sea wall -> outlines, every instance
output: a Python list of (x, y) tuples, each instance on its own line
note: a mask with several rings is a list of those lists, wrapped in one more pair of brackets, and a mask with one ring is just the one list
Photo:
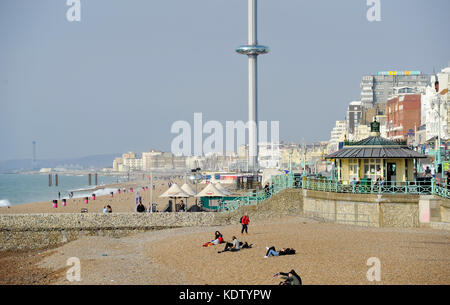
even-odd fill
[(11, 250), (34, 249), (57, 245), (74, 240), (84, 235), (105, 235), (119, 237), (127, 235), (131, 233), (170, 228), (198, 226), (206, 226), (226, 224), (226, 219), (219, 217), (219, 213), (181, 213), (155, 213), (151, 214), (125, 213), (101, 214), (94, 213), (66, 214), (30, 214), (0, 215), (0, 251)]
[(329, 222), (375, 227), (419, 227), (419, 209), (418, 205), (420, 196), (416, 195), (386, 195), (336, 193), (307, 190), (302, 190), (303, 194), (303, 211), (304, 215), (322, 219)]

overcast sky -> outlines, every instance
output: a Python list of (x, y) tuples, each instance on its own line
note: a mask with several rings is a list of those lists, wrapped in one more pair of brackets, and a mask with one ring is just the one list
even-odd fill
[[(168, 150), (175, 135), (170, 133), (171, 124), (178, 119), (193, 122), (193, 112), (203, 112), (203, 120), (247, 120), (247, 58), (234, 52), (235, 47), (247, 42), (247, 0), (81, 0), (81, 22), (69, 22), (66, 18), (66, 0), (0, 0), (0, 160), (31, 158), (33, 140), (37, 141), (38, 159), (133, 151), (142, 152), (152, 148)], [(381, 22), (369, 22), (366, 17), (368, 7), (365, 0), (259, 0), (259, 43), (270, 47), (272, 53), (259, 57), (259, 120), (280, 120), (280, 139), (287, 141), (305, 141), (328, 140), (335, 120), (344, 119), (346, 107), (351, 100), (359, 100), (361, 76), (384, 70), (419, 70), (428, 74), (446, 67), (450, 60), (450, 0), (381, 0)]]

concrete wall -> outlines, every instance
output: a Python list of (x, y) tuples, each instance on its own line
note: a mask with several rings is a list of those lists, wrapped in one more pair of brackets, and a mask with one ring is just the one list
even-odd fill
[(305, 216), (311, 216), (338, 223), (351, 224), (363, 226), (382, 227), (419, 227), (419, 208), (418, 206), (419, 196), (413, 195), (383, 195), (332, 193), (307, 190), (302, 190), (303, 194), (303, 209)]
[(102, 214), (93, 213), (75, 214), (32, 214), (10, 215), (0, 215), (0, 251), (9, 250), (34, 249), (57, 245), (74, 240), (83, 235), (105, 235), (118, 237), (127, 235), (134, 232), (139, 232), (169, 228), (195, 226), (205, 226), (226, 224), (226, 220), (217, 213), (184, 213), (156, 213), (150, 214), (124, 213)]

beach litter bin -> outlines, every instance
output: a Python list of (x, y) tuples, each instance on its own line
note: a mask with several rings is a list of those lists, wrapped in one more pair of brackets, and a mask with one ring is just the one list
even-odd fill
[(53, 208), (57, 208), (58, 206), (58, 200), (53, 200), (52, 206)]
[(85, 197), (84, 202), (85, 203), (87, 204), (88, 202), (88, 197)]
[(371, 186), (371, 178), (365, 178), (361, 179), (361, 191), (362, 193), (366, 193), (370, 192)]

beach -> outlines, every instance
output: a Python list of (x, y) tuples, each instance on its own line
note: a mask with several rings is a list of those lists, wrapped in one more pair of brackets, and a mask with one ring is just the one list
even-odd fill
[[(281, 280), (272, 276), (278, 271), (286, 272), (294, 268), (305, 284), (450, 284), (450, 237), (449, 232), (425, 229), (368, 228), (319, 222), (297, 216), (279, 216), (271, 219), (251, 221), (248, 235), (240, 236), (240, 225), (180, 228), (146, 232), (119, 238), (100, 236), (87, 236), (53, 249), (30, 252), (32, 263), (28, 266), (34, 273), (47, 275), (45, 284), (195, 284), (204, 285), (227, 284), (257, 285), (262, 284), (277, 285)], [(239, 240), (254, 244), (252, 248), (234, 252), (216, 253), (224, 248), (224, 244), (203, 248), (204, 243), (211, 240), (216, 230), (221, 231), (228, 242), (234, 234)], [(81, 282), (69, 282), (65, 276), (66, 264), (68, 257), (79, 257), (81, 264)], [(381, 263), (381, 282), (369, 282), (365, 276), (370, 267), (366, 263), (370, 257), (377, 257)], [(296, 249), (295, 255), (264, 258), (266, 246), (289, 247)], [(10, 262), (2, 268), (9, 268), (8, 276), (3, 273), (0, 283), (28, 283), (16, 278), (11, 266), (13, 260), (10, 253), (9, 258), (0, 258), (0, 262)]]
[[(78, 198), (66, 199), (66, 206), (62, 206), (62, 200), (58, 200), (58, 208), (53, 208), (51, 200), (44, 202), (40, 202), (12, 205), (8, 207), (4, 206), (0, 207), (0, 214), (22, 214), (45, 213), (80, 213), (82, 209), (87, 209), (88, 212), (101, 213), (105, 205), (110, 205), (113, 212), (134, 212), (136, 197), (136, 191), (139, 191), (139, 195), (142, 196), (142, 202), (147, 209), (150, 201), (150, 189), (144, 191), (142, 188), (150, 185), (148, 181), (137, 181), (133, 182), (127, 182), (107, 185), (97, 188), (112, 189), (127, 189), (119, 194), (115, 191), (112, 198), (110, 195), (97, 196), (94, 201), (90, 195), (87, 205), (84, 201), (84, 198)], [(169, 198), (159, 198), (160, 195), (168, 189), (168, 184), (169, 180), (161, 179), (154, 179), (155, 188), (153, 191), (153, 202), (157, 204), (157, 210), (164, 209), (168, 202)], [(171, 181), (176, 183), (180, 186), (184, 183), (184, 179), (172, 179)], [(195, 203), (195, 198), (189, 198), (187, 202), (189, 207)], [(203, 189), (204, 185), (199, 186), (199, 190)], [(133, 192), (130, 192), (130, 188), (134, 188)], [(186, 203), (186, 198), (182, 200)]]

